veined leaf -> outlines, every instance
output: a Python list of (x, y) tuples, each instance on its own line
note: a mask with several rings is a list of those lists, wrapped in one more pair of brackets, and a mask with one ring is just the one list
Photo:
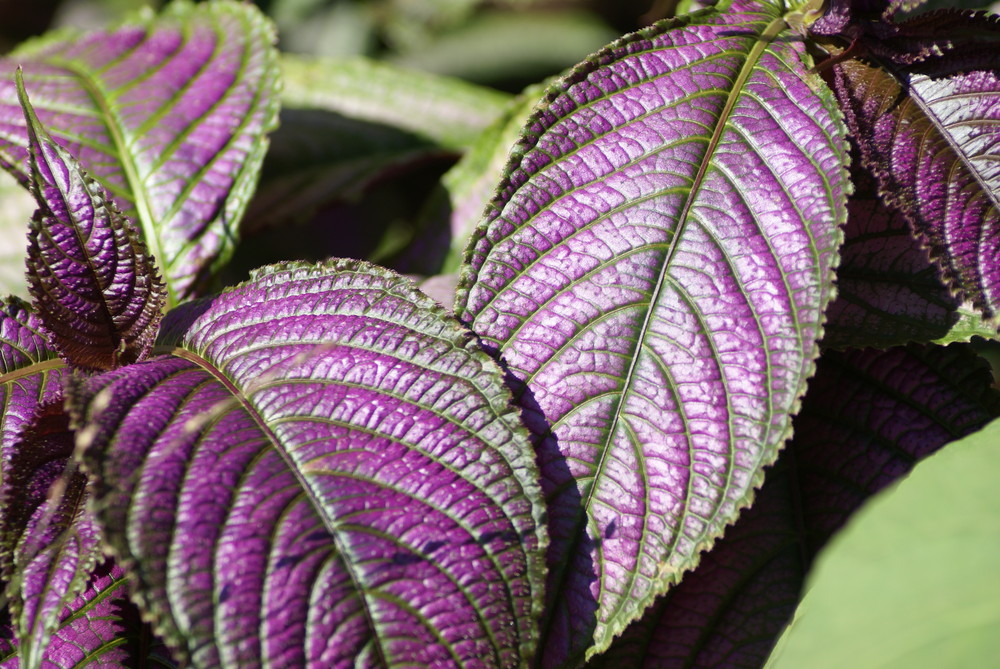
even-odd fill
[(919, 465), (904, 482), (873, 500), (820, 556), (807, 593), (793, 621), (784, 634), (766, 667), (830, 669), (847, 665), (861, 669), (926, 669), (988, 666), (1000, 651), (1000, 638), (994, 633), (1000, 623), (1000, 582), (995, 567), (1000, 557), (1000, 496), (994, 480), (1000, 464), (1000, 421), (994, 421), (982, 430), (952, 444)]
[(10, 610), (12, 642), (16, 639), (16, 648), (9, 649), (22, 669), (47, 666), (53, 661), (52, 646), (66, 644), (73, 647), (68, 656), (66, 647), (59, 653), (64, 659), (75, 653), (99, 652), (93, 634), (67, 632), (68, 637), (61, 641), (52, 639), (69, 617), (80, 618), (79, 624), (107, 636), (115, 637), (115, 626), (72, 604), (87, 587), (101, 558), (100, 542), (94, 522), (83, 507), (86, 497), (84, 476), (68, 467), (73, 449), (73, 437), (62, 409), (62, 380), (67, 370), (43, 336), (39, 319), (19, 300), (9, 299), (0, 313), (0, 396), (4, 410), (0, 425), (0, 481), (0, 569)]
[(568, 75), (529, 121), (492, 210), (472, 241), (456, 311), (505, 360), (521, 392), (528, 417), (542, 435), (539, 457), (550, 513), (550, 609), (545, 650), (550, 665), (597, 652), (697, 561), (748, 501), (790, 431), (790, 420), (813, 367), (824, 308), (830, 298), (845, 208), (847, 152), (833, 97), (813, 73), (800, 41), (781, 38), (787, 26), (773, 7), (742, 4), (662, 23), (617, 42)]
[[(57, 141), (79, 160), (85, 170), (107, 187), (124, 213), (135, 218), (166, 280), (169, 302), (174, 303), (194, 294), (203, 280), (227, 259), (237, 234), (238, 223), (257, 180), (257, 174), (267, 146), (265, 134), (275, 125), (277, 64), (273, 30), (265, 18), (250, 5), (220, 0), (201, 4), (174, 2), (162, 15), (112, 31), (30, 43), (4, 61), (12, 75), (16, 64), (23, 67), (25, 84), (39, 117)], [(12, 79), (0, 83), (0, 163), (28, 184), (27, 159), (28, 136)]]
[(164, 301), (164, 286), (137, 230), (118, 210), (105, 189), (83, 172), (75, 159), (53, 141), (30, 106), (19, 70), (16, 79), (18, 94), (27, 124), (29, 139), (31, 191), (40, 205), (31, 221), (27, 263), (29, 288), (51, 344), (71, 366), (93, 369), (109, 369), (141, 359), (149, 353), (159, 325)]
[(975, 335), (992, 339), (996, 328), (984, 322), (977, 309), (953, 296), (940, 277), (938, 269), (930, 260), (928, 254), (913, 237), (905, 215), (883, 204), (872, 177), (859, 164), (852, 164), (851, 172), (854, 191), (848, 202), (849, 215), (837, 275), (837, 297), (828, 307), (823, 344), (827, 347), (885, 347), (914, 342), (940, 342), (968, 341)]
[(800, 412), (793, 421), (796, 436), (781, 455), (748, 510), (683, 581), (664, 596), (603, 655), (595, 659), (587, 669), (610, 668), (655, 669), (762, 666), (797, 605), (807, 571), (826, 542), (869, 497), (906, 475), (916, 462), (958, 438), (979, 430), (998, 414), (1000, 407), (989, 369), (968, 346), (911, 346), (883, 351), (823, 352)]
[(353, 260), (318, 266), (287, 264), (260, 270), (249, 282), (208, 300), (184, 306), (164, 319), (163, 355), (88, 379), (72, 399), (80, 421), (78, 445), (96, 482), (98, 515), (113, 550), (136, 574), (147, 609), (179, 653), (197, 666), (341, 666), (414, 664), (473, 667), (515, 667), (527, 662), (535, 650), (543, 584), (544, 516), (533, 453), (496, 365), (456, 321), (399, 276)]
[[(857, 38), (865, 61), (849, 60), (833, 65), (835, 88), (853, 135), (857, 138), (865, 166), (877, 177), (881, 197), (904, 213), (916, 235), (929, 249), (950, 288), (974, 303), (987, 319), (995, 319), (1000, 301), (1000, 171), (996, 158), (1000, 137), (1000, 79), (997, 68), (1000, 19), (981, 13), (943, 12), (920, 16), (900, 24), (882, 24), (882, 32)], [(855, 26), (844, 24), (845, 35), (854, 35)], [(893, 41), (881, 33), (891, 29)]]
[(83, 591), (64, 608), (57, 628), (53, 630), (43, 653), (37, 656), (42, 664), (23, 663), (18, 656), (18, 648), (13, 642), (9, 648), (0, 644), (0, 666), (4, 669), (25, 669), (29, 666), (41, 666), (47, 669), (75, 669), (82, 666), (173, 668), (177, 666), (159, 642), (152, 637), (148, 626), (141, 621), (139, 612), (129, 600), (127, 595), (128, 581), (125, 572), (108, 560), (97, 567)]

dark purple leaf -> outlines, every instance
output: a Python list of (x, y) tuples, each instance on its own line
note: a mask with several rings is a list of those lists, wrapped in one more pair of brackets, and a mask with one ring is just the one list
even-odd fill
[(197, 666), (424, 666), (515, 667), (527, 662), (535, 650), (543, 587), (544, 513), (533, 454), (496, 364), (455, 320), (399, 276), (357, 261), (334, 261), (324, 265), (285, 264), (258, 271), (247, 284), (173, 312), (164, 322), (161, 356), (91, 378), (75, 391), (73, 404), (82, 421), (78, 444), (94, 477), (100, 519), (113, 551), (136, 573), (146, 608), (180, 653)]
[(156, 267), (134, 225), (120, 213), (106, 190), (82, 171), (75, 159), (53, 141), (35, 114), (25, 92), (20, 71), (17, 75), (18, 93), (28, 127), (31, 188), (39, 206), (30, 224), (27, 267), (29, 288), (51, 344), (71, 366), (92, 369), (109, 369), (144, 358), (151, 349), (160, 321), (164, 300), (164, 287)]
[(1000, 170), (995, 159), (1000, 138), (1000, 80), (996, 66), (1000, 53), (1000, 19), (981, 13), (935, 12), (892, 26), (895, 42), (869, 27), (848, 26), (841, 37), (854, 39), (855, 49), (842, 55), (864, 56), (865, 60), (848, 60), (832, 65), (835, 87), (849, 126), (860, 147), (863, 165), (875, 175), (884, 201), (903, 212), (919, 240), (928, 247), (951, 289), (971, 301), (989, 319), (995, 318), (1000, 300), (1000, 210)]
[(849, 213), (837, 276), (837, 297), (828, 307), (823, 344), (828, 347), (885, 347), (913, 342), (936, 342), (968, 341), (975, 335), (991, 338), (996, 329), (985, 322), (974, 308), (954, 297), (939, 277), (939, 271), (931, 262), (927, 253), (912, 236), (904, 214), (883, 205), (871, 176), (855, 162), (851, 170), (854, 192), (847, 203)]
[(141, 620), (139, 612), (129, 601), (127, 594), (128, 583), (124, 572), (110, 561), (97, 566), (82, 592), (65, 607), (43, 655), (37, 655), (40, 664), (25, 663), (17, 654), (17, 646), (0, 646), (0, 667), (7, 669), (26, 669), (31, 666), (39, 666), (48, 669), (74, 669), (78, 667), (113, 667), (126, 669), (162, 667), (166, 669), (177, 666)]
[(508, 364), (533, 425), (543, 436), (538, 451), (550, 517), (550, 613), (544, 650), (547, 664), (571, 663), (599, 651), (698, 560), (749, 500), (789, 433), (791, 420), (817, 352), (823, 310), (830, 298), (846, 198), (846, 146), (832, 96), (812, 72), (800, 40), (782, 38), (785, 25), (774, 8), (744, 5), (721, 14), (698, 14), (649, 28), (608, 47), (557, 85), (528, 124), (493, 207), (474, 238), (456, 310)]
[(206, 275), (223, 263), (232, 249), (241, 216), (254, 187), (267, 144), (264, 134), (275, 125), (277, 61), (272, 25), (250, 4), (232, 2), (172, 3), (162, 15), (110, 31), (30, 43), (4, 61), (12, 79), (0, 83), (0, 163), (28, 184), (27, 157), (28, 135), (17, 98), (12, 74), (17, 64), (23, 66), (25, 84), (39, 117), (56, 140), (81, 162), (83, 168), (107, 187), (123, 212), (137, 220), (149, 248), (165, 276), (170, 303), (192, 295)]
[(885, 351), (824, 352), (795, 425), (796, 437), (770, 471), (754, 503), (692, 573), (662, 598), (603, 655), (587, 667), (726, 669), (760, 667), (796, 607), (806, 571), (821, 547), (867, 498), (906, 474), (915, 462), (960, 437), (975, 432), (1000, 413), (1000, 404), (988, 369), (967, 346), (897, 348)]

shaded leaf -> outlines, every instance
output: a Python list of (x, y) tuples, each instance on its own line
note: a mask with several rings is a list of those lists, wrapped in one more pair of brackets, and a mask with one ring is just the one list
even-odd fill
[[(4, 61), (12, 74), (15, 65), (23, 66), (25, 84), (39, 117), (54, 138), (109, 190), (124, 214), (134, 217), (166, 280), (169, 303), (192, 296), (206, 276), (223, 264), (231, 252), (242, 213), (257, 180), (257, 173), (267, 146), (265, 133), (274, 127), (277, 111), (276, 85), (277, 69), (273, 30), (265, 18), (249, 4), (221, 1), (198, 4), (175, 2), (160, 16), (111, 31), (31, 42)], [(0, 83), (0, 163), (27, 184), (27, 132), (12, 80)]]
[(988, 369), (968, 346), (912, 346), (884, 351), (824, 352), (794, 426), (796, 435), (769, 473), (753, 504), (692, 572), (664, 597), (589, 667), (724, 668), (762, 666), (797, 604), (805, 575), (818, 551), (867, 498), (902, 477), (919, 460), (961, 436), (976, 432), (1000, 412), (1000, 403)]
[(92, 369), (108, 369), (140, 360), (148, 354), (159, 325), (164, 299), (164, 287), (155, 265), (134, 225), (120, 213), (106, 190), (82, 170), (74, 158), (54, 142), (33, 111), (18, 70), (17, 87), (28, 128), (31, 188), (39, 207), (31, 221), (27, 263), (29, 288), (51, 344), (71, 366)]
[(939, 269), (930, 261), (927, 251), (913, 238), (905, 216), (897, 210), (886, 207), (877, 194), (877, 188), (870, 175), (855, 162), (851, 171), (855, 191), (848, 201), (849, 213), (837, 276), (837, 297), (828, 307), (823, 344), (828, 347), (885, 347), (914, 342), (936, 341), (942, 343), (966, 341), (977, 335), (992, 338), (996, 328), (984, 322), (977, 310), (953, 296), (939, 277)]
[(878, 179), (879, 193), (888, 204), (901, 210), (942, 271), (949, 287), (969, 300), (991, 320), (1000, 302), (1000, 174), (995, 153), (1000, 141), (1000, 80), (996, 66), (1000, 36), (1000, 19), (981, 13), (945, 12), (919, 16), (892, 29), (903, 47), (885, 41), (880, 33), (860, 34), (858, 25), (846, 25), (844, 35), (854, 37), (865, 60), (849, 60), (833, 65), (835, 88), (853, 136), (858, 139), (863, 163)]
[(495, 187), (502, 177), (511, 147), (516, 144), (521, 131), (545, 89), (540, 85), (530, 87), (509, 103), (500, 117), (489, 127), (484, 130), (468, 151), (442, 179), (442, 189), (437, 197), (447, 199), (447, 206), (433, 200), (429, 203), (428, 215), (433, 215), (436, 210), (444, 209), (449, 219), (451, 245), (449, 253), (443, 264), (443, 271), (458, 271), (466, 247), (475, 227), (493, 196)]
[(164, 321), (163, 355), (91, 378), (75, 390), (73, 403), (82, 422), (78, 445), (94, 478), (101, 524), (115, 553), (136, 573), (147, 610), (179, 652), (197, 666), (339, 666), (412, 664), (505, 667), (522, 665), (534, 652), (543, 581), (543, 512), (533, 455), (495, 364), (456, 322), (399, 276), (357, 261), (335, 261), (319, 266), (285, 264), (258, 271), (248, 283), (174, 312)]
[(550, 664), (598, 651), (687, 570), (736, 517), (789, 433), (791, 417), (811, 371), (824, 307), (830, 298), (846, 198), (846, 148), (832, 97), (815, 76), (798, 40), (777, 39), (786, 27), (773, 8), (752, 6), (668, 21), (617, 42), (568, 75), (531, 118), (491, 211), (470, 245), (468, 271), (455, 310), (507, 362), (530, 421), (542, 436), (538, 453), (551, 516), (550, 609), (545, 650)]
[(831, 668), (847, 665), (861, 669), (988, 666), (1000, 651), (996, 630), (1000, 622), (1000, 582), (995, 567), (1000, 557), (1000, 500), (994, 477), (1000, 466), (1000, 421), (995, 421), (986, 428), (955, 443), (918, 466), (904, 482), (873, 500), (820, 556), (804, 600), (767, 666)]
[(242, 227), (245, 234), (266, 227), (305, 221), (320, 208), (337, 201), (355, 200), (374, 182), (410, 165), (447, 154), (440, 148), (426, 140), (394, 128), (368, 123), (323, 110), (286, 108), (281, 111), (282, 124), (271, 137), (271, 147), (264, 162), (259, 188), (251, 203)]

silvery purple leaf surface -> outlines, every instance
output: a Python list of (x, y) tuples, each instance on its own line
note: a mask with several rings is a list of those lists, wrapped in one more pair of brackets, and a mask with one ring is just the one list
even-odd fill
[(797, 606), (806, 571), (822, 546), (871, 495), (904, 476), (916, 462), (945, 445), (984, 426), (1000, 412), (1000, 403), (989, 370), (969, 347), (956, 345), (895, 348), (884, 351), (824, 352), (801, 410), (794, 420), (796, 436), (770, 471), (753, 504), (685, 580), (663, 597), (604, 654), (588, 665), (588, 669), (628, 667), (638, 669), (727, 669), (763, 667), (773, 645)]
[(135, 218), (165, 277), (171, 304), (192, 295), (201, 283), (231, 252), (240, 219), (254, 187), (267, 144), (265, 134), (275, 125), (277, 61), (272, 26), (252, 5), (217, 0), (196, 5), (184, 2), (171, 3), (161, 16), (126, 25), (116, 30), (32, 42), (0, 62), (10, 79), (0, 82), (0, 163), (27, 185), (27, 154), (29, 139), (12, 78), (16, 66), (23, 67), (25, 85), (39, 117), (55, 139), (81, 162), (84, 169), (107, 187), (124, 214)]
[(508, 365), (532, 425), (541, 436), (539, 454), (552, 534), (545, 665), (571, 664), (606, 647), (614, 636), (696, 563), (749, 500), (790, 431), (790, 420), (813, 367), (824, 308), (830, 298), (845, 207), (847, 150), (832, 97), (812, 72), (800, 40), (780, 38), (786, 25), (773, 8), (743, 2), (720, 14), (703, 12), (649, 28), (609, 46), (560, 82), (529, 122), (496, 200), (467, 252), (471, 268), (460, 288), (456, 311)]
[(31, 189), (39, 205), (30, 225), (27, 266), (29, 288), (51, 344), (71, 366), (92, 369), (110, 369), (147, 356), (158, 328), (164, 301), (164, 287), (154, 262), (134, 225), (120, 213), (105, 188), (82, 171), (75, 159), (55, 143), (37, 118), (25, 94), (20, 70), (17, 74), (18, 93), (28, 127)]
[(480, 349), (471, 334), (399, 275), (354, 261), (332, 261), (324, 265), (284, 264), (257, 271), (250, 281), (210, 299), (191, 303), (167, 315), (155, 357), (87, 380), (74, 389), (72, 403), (81, 425), (77, 442), (95, 484), (99, 520), (116, 555), (135, 573), (148, 611), (175, 649), (195, 666), (422, 666), (515, 667), (526, 663), (535, 651), (544, 577), (544, 513), (534, 455), (496, 363)]
[(868, 34), (865, 21), (843, 26), (842, 39), (853, 39), (863, 60), (847, 60), (832, 66), (835, 89), (854, 137), (858, 140), (864, 165), (877, 177), (881, 197), (904, 213), (918, 239), (927, 246), (951, 289), (974, 303), (986, 318), (995, 318), (1000, 302), (1000, 173), (995, 159), (1000, 139), (1000, 81), (997, 67), (1000, 18), (982, 13), (960, 12), (934, 12), (891, 27), (905, 48), (884, 40), (880, 34)]

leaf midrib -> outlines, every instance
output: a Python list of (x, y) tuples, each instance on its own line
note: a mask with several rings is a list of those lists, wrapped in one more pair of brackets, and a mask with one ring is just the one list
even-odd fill
[[(689, 194), (677, 217), (677, 226), (666, 250), (656, 284), (650, 294), (650, 305), (658, 303), (667, 279), (667, 271), (697, 195), (701, 188), (730, 117), (743, 89), (758, 61), (768, 46), (787, 26), (783, 17), (773, 19), (759, 35), (754, 38), (754, 44), (748, 52), (726, 100), (691, 185)], [(597, 483), (610, 456), (610, 443), (618, 429), (626, 396), (629, 395), (640, 357), (641, 344), (650, 328), (650, 323), (654, 309), (650, 307), (647, 311), (642, 324), (637, 331), (636, 342), (629, 367), (624, 376), (618, 404), (606, 434), (605, 445), (595, 466), (591, 482), (581, 500), (581, 514), (567, 556), (575, 555), (589, 518)], [(568, 562), (564, 559), (558, 579), (561, 590), (568, 576)], [(591, 657), (596, 647), (592, 645), (586, 648), (586, 657)], [(550, 633), (550, 626), (542, 639), (547, 639)], [(549, 621), (550, 625), (554, 619), (553, 615)], [(607, 622), (613, 624), (613, 618)]]
[[(262, 435), (271, 443), (273, 448), (285, 462), (287, 468), (298, 481), (300, 488), (309, 498), (314, 508), (321, 510), (324, 506), (295, 463), (291, 461), (277, 436), (266, 424), (244, 394), (221, 370), (206, 359), (194, 352), (181, 347), (174, 347), (169, 350), (170, 355), (190, 362), (201, 368), (223, 385), (259, 429)], [(363, 586), (363, 582), (350, 560), (345, 558), (340, 560), (355, 587), (369, 628), (373, 632), (372, 637), (383, 665), (389, 666), (387, 653), (377, 632), (378, 628), (372, 611), (374, 604), (369, 601), (367, 590)], [(340, 538), (338, 530), (331, 524), (326, 513), (318, 514), (330, 536), (337, 554), (341, 556), (351, 555)]]
[[(156, 233), (153, 214), (144, 182), (140, 175), (138, 166), (128, 148), (125, 136), (124, 125), (109, 103), (105, 91), (89, 72), (74, 61), (58, 59), (54, 64), (64, 68), (78, 78), (82, 86), (93, 101), (107, 130), (131, 193), (131, 199), (136, 209), (138, 219), (149, 251), (161, 269), (166, 267), (160, 240)], [(166, 281), (166, 310), (177, 304), (178, 298), (171, 281)]]

